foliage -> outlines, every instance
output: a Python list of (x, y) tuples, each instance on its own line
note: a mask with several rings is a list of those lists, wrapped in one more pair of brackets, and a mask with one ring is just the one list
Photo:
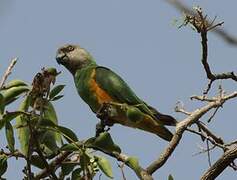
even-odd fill
[[(66, 85), (57, 85), (52, 87), (58, 74), (56, 70), (50, 71), (55, 68), (49, 68), (47, 69), (43, 69), (34, 77), (32, 86), (21, 80), (16, 79), (6, 83), (0, 90), (0, 130), (5, 129), (7, 148), (2, 150), (0, 153), (0, 178), (4, 178), (4, 174), (7, 170), (7, 160), (12, 157), (17, 157), (25, 160), (25, 166), (23, 169), (24, 175), (24, 179), (34, 178), (38, 179), (47, 177), (57, 179), (63, 179), (67, 177), (71, 177), (71, 179), (82, 179), (86, 177), (91, 179), (101, 170), (107, 177), (112, 178), (113, 176), (112, 169), (109, 161), (104, 157), (92, 152), (92, 148), (95, 147), (105, 151), (116, 151), (120, 152), (120, 148), (112, 142), (111, 136), (107, 133), (98, 137), (91, 138), (83, 141), (79, 141), (77, 136), (73, 131), (66, 127), (59, 125), (57, 115), (53, 104), (64, 96), (61, 93)], [(18, 109), (12, 112), (8, 112), (7, 108), (18, 99), (21, 101)], [(38, 167), (39, 171), (37, 172), (33, 172), (32, 166)], [(15, 147), (15, 141), (19, 141), (20, 147)], [(59, 159), (60, 159), (60, 164), (56, 164)], [(61, 170), (56, 172), (57, 169)], [(15, 134), (17, 134), (17, 140)]]

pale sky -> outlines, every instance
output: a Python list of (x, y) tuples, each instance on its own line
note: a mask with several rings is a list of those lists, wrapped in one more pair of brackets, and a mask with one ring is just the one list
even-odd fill
[[(94, 135), (95, 126), (98, 120), (88, 107), (79, 97), (74, 86), (72, 77), (66, 69), (57, 65), (55, 59), (56, 49), (66, 43), (79, 44), (91, 52), (98, 64), (108, 67), (121, 75), (140, 97), (163, 113), (171, 114), (180, 121), (184, 116), (173, 111), (177, 101), (182, 101), (189, 112), (204, 104), (190, 101), (189, 97), (194, 94), (200, 95), (206, 86), (207, 82), (200, 60), (201, 52), (199, 35), (189, 28), (183, 28), (179, 29), (173, 25), (174, 20), (179, 18), (183, 15), (177, 11), (163, 0), (121, 0), (113, 1), (109, 0), (91, 1), (76, 0), (64, 1), (53, 0), (49, 1), (43, 0), (39, 1), (25, 0), (0, 0), (0, 20), (1, 24), (0, 33), (0, 74), (2, 75), (9, 63), (11, 58), (18, 57), (19, 61), (9, 79), (20, 78), (30, 83), (34, 75), (43, 67), (53, 66), (62, 72), (57, 80), (57, 84), (66, 84), (64, 92), (64, 98), (54, 103), (60, 124), (72, 129), (78, 135), (79, 139), (84, 139)], [(166, 179), (170, 173), (176, 179), (198, 179), (208, 167), (207, 154), (193, 155), (200, 151), (200, 146), (206, 147), (198, 137), (186, 132), (180, 144), (165, 165), (154, 174), (154, 179)], [(151, 134), (119, 125), (115, 125), (110, 132), (114, 140), (126, 154), (138, 157), (141, 165), (145, 167), (158, 157), (167, 145), (165, 141)], [(237, 54), (236, 47), (229, 46), (213, 34), (209, 34), (209, 62), (214, 72), (233, 71), (237, 72), (236, 58)], [(237, 36), (236, 10), (237, 0), (223, 1), (186, 0), (189, 6), (200, 5), (212, 18), (217, 15), (217, 20), (225, 22), (223, 28)], [(226, 103), (209, 126), (215, 133), (223, 137), (226, 142), (236, 139), (237, 133), (236, 108), (237, 100)], [(9, 179), (20, 179), (23, 175), (21, 171), (23, 167), (22, 161), (16, 161), (12, 159), (9, 163), (9, 169), (5, 176)], [(236, 83), (229, 81), (225, 82), (217, 82), (216, 85), (222, 84), (223, 88), (228, 92), (236, 90)], [(232, 169), (227, 168), (218, 179), (226, 179), (231, 180), (236, 178)], [(115, 160), (109, 158), (113, 166), (115, 180), (123, 178)], [(138, 179), (129, 168), (125, 168), (126, 179)], [(210, 155), (213, 163), (222, 153), (219, 149)], [(3, 129), (0, 138), (1, 147), (6, 144)], [(217, 86), (213, 86), (211, 94), (217, 93)], [(203, 120), (205, 123), (209, 116), (204, 116)], [(104, 175), (102, 179), (107, 179)]]

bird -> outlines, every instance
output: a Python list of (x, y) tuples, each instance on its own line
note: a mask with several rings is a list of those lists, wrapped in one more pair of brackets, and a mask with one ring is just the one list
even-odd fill
[(107, 114), (105, 119), (106, 125), (120, 124), (126, 126), (143, 130), (157, 135), (161, 138), (167, 141), (171, 141), (173, 134), (165, 125), (170, 126), (174, 126), (177, 124), (177, 120), (171, 116), (161, 113), (138, 97), (135, 93), (123, 79), (109, 68), (98, 65), (92, 55), (85, 49), (79, 45), (71, 44), (65, 44), (57, 49), (56, 56), (56, 60), (59, 65), (63, 65), (73, 76), (76, 88), (79, 95), (95, 114), (101, 114), (102, 109), (106, 109)]

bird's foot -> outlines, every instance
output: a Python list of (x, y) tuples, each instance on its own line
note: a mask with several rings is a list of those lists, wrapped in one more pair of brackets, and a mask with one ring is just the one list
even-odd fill
[(110, 112), (110, 108), (111, 108), (109, 103), (104, 103), (96, 114), (97, 117), (101, 120), (96, 126), (96, 138), (100, 133), (105, 132), (110, 130), (109, 126), (110, 128), (113, 124), (110, 120), (109, 122)]
[(114, 124), (112, 123), (114, 122), (110, 121), (111, 113), (111, 105), (108, 103), (104, 103), (96, 114), (97, 117), (101, 120), (101, 124), (103, 124), (105, 126), (111, 126)]
[(103, 104), (100, 108), (96, 114), (98, 118), (102, 120), (107, 119), (108, 119), (109, 115), (109, 113), (110, 109), (109, 111), (110, 105), (107, 103), (103, 103)]
[(96, 124), (96, 135), (95, 136), (97, 137), (101, 134), (99, 133), (108, 132), (110, 129), (110, 127), (106, 126), (102, 121)]

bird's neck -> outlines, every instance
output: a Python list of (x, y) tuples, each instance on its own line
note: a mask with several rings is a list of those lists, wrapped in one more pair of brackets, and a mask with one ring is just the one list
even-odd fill
[(70, 65), (69, 68), (67, 68), (71, 73), (74, 77), (75, 75), (78, 71), (83, 71), (83, 70), (93, 66), (93, 67), (98, 65), (96, 63), (94, 60), (89, 60), (91, 61), (88, 61), (84, 64), (77, 65), (77, 64)]

